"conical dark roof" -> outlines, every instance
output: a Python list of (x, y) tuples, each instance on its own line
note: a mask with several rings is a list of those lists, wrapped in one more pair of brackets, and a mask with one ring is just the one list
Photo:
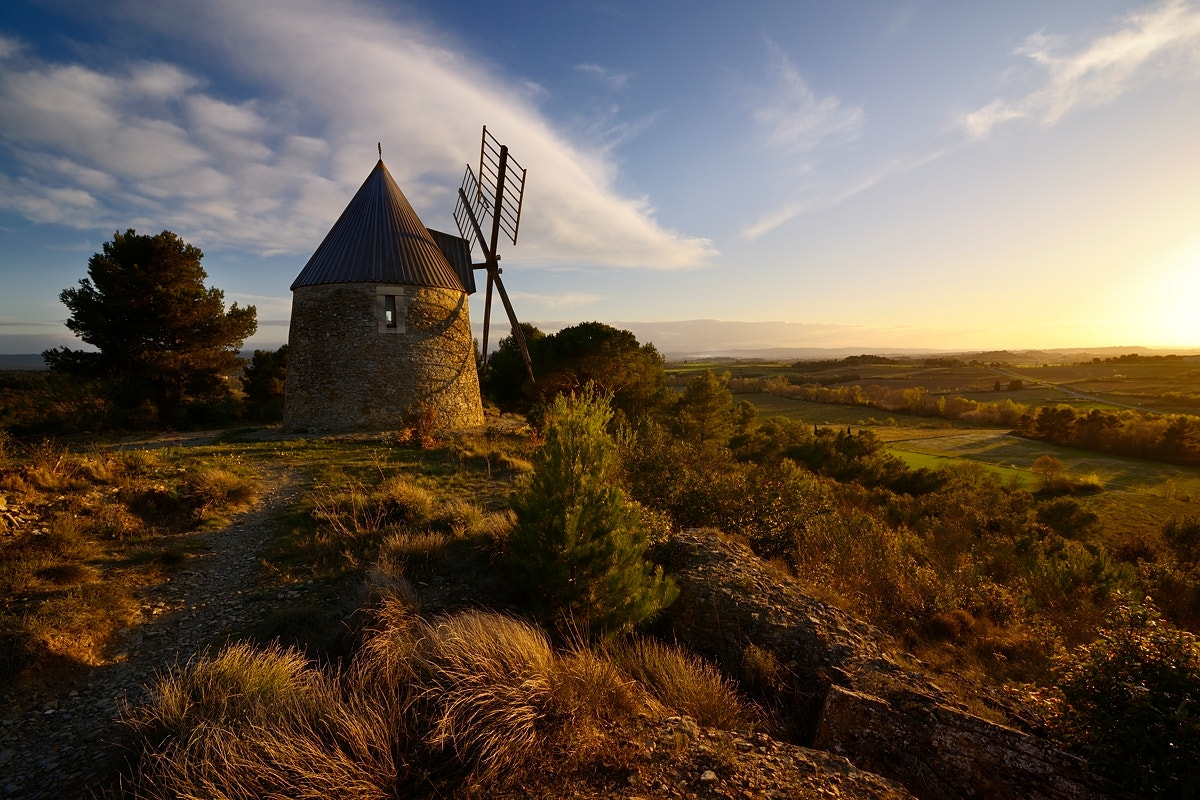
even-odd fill
[(447, 288), (464, 291), (462, 282), (416, 214), (385, 166), (380, 160), (360, 188), (290, 288), (320, 284), (343, 283), (399, 284)]

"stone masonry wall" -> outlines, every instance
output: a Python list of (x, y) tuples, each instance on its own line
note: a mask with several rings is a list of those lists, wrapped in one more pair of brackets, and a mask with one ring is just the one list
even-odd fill
[[(482, 424), (483, 418), (466, 294), (441, 288), (363, 284), (326, 284), (300, 287), (294, 290), (285, 396), (284, 426), (289, 431), (331, 432), (397, 429), (423, 411), (433, 410), (438, 428), (460, 429)], [(388, 329), (382, 323), (384, 295), (396, 295), (398, 326)]]

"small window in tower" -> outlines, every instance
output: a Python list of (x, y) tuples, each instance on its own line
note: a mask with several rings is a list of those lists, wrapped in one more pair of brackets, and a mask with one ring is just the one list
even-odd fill
[(384, 313), (385, 323), (388, 328), (393, 328), (397, 327), (396, 299), (396, 295), (385, 295)]

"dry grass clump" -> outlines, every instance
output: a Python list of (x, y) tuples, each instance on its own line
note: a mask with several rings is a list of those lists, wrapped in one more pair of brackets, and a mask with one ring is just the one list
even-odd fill
[(381, 545), (379, 561), (385, 571), (391, 574), (402, 575), (427, 575), (433, 570), (449, 544), (450, 538), (445, 534), (433, 531), (426, 531), (412, 534), (401, 532), (389, 534), (383, 541)]
[(382, 798), (420, 793), (447, 796), (480, 783), (512, 785), (539, 765), (589, 753), (588, 746), (603, 737), (604, 723), (619, 721), (649, 707), (650, 699), (604, 655), (579, 647), (556, 653), (541, 631), (521, 621), (495, 613), (471, 611), (424, 622), (402, 601), (387, 599), (376, 610), (375, 624), (348, 670), (338, 674), (320, 671), (295, 651), (274, 647), (259, 651), (241, 643), (199, 659), (158, 680), (147, 706), (127, 711), (128, 722), (141, 743), (142, 756), (128, 793), (139, 798), (196, 797)]
[(498, 551), (502, 550), (504, 546), (516, 525), (516, 517), (510, 509), (499, 512), (488, 512), (484, 517), (475, 533), (489, 541), (494, 549)]
[(307, 716), (318, 708), (325, 685), (321, 672), (311, 669), (302, 653), (273, 646), (261, 651), (246, 643), (235, 643), (212, 655), (207, 653), (158, 680), (153, 688), (151, 704), (134, 712), (130, 720), (136, 729), (153, 737), (188, 734), (198, 726), (232, 723), (256, 724), (280, 716)]
[(326, 674), (308, 664), (299, 652), (275, 647), (259, 651), (245, 644), (233, 644), (213, 656), (207, 655), (157, 682), (149, 705), (129, 711), (126, 719), (145, 745), (128, 793), (139, 798), (215, 797), (361, 798), (365, 800), (394, 797), (398, 770), (392, 749), (393, 735), (385, 719), (368, 707), (343, 697), (340, 687)]
[(388, 522), (412, 526), (426, 524), (433, 516), (436, 505), (436, 499), (432, 493), (406, 476), (396, 476), (383, 481), (373, 494)]
[(14, 652), (4, 652), (0, 662), (7, 661), (8, 670), (14, 671), (45, 652), (81, 663), (93, 665), (103, 663), (108, 639), (117, 629), (132, 622), (137, 613), (137, 605), (127, 587), (111, 582), (91, 581), (65, 587), (54, 586), (37, 605), (18, 617), (7, 619), (8, 633), (17, 639), (4, 644), (18, 649)]
[(493, 612), (469, 611), (427, 622), (418, 619), (400, 604), (392, 602), (381, 612), (388, 621), (384, 629), (365, 643), (355, 667), (359, 687), (388, 704), (408, 691), (405, 707), (392, 712), (403, 717), (413, 739), (436, 769), (472, 782), (500, 780), (514, 781), (539, 758), (579, 746), (590, 738), (598, 721), (624, 718), (647, 706), (647, 697), (607, 660), (581, 646), (556, 654), (543, 632), (527, 623)]
[(185, 473), (183, 485), (195, 510), (197, 520), (201, 522), (222, 518), (230, 512), (248, 507), (257, 498), (257, 488), (253, 481), (226, 466), (209, 465), (194, 468)]
[(635, 637), (609, 645), (607, 652), (612, 661), (646, 688), (654, 698), (667, 707), (695, 719), (700, 725), (730, 730), (747, 728), (754, 716), (729, 679), (715, 666), (675, 645), (671, 645), (649, 638)]
[(457, 537), (472, 535), (479, 531), (485, 521), (485, 514), (482, 508), (476, 503), (458, 498), (454, 498), (442, 503), (437, 513), (437, 519), (440, 524), (448, 528), (451, 534)]
[(469, 612), (425, 626), (411, 659), (421, 688), (416, 701), (424, 708), (424, 741), (434, 752), (451, 754), (474, 778), (486, 780), (519, 767), (543, 742), (546, 727), (559, 715), (552, 690), (554, 655), (545, 636), (525, 623), (492, 613)]
[(352, 482), (345, 488), (321, 487), (312, 496), (313, 507), (312, 516), (321, 524), (340, 536), (356, 537), (378, 533), (388, 527), (401, 526), (414, 527), (427, 524), (433, 516), (437, 501), (432, 493), (406, 476), (396, 476), (384, 480), (376, 486), (369, 486), (360, 482)]

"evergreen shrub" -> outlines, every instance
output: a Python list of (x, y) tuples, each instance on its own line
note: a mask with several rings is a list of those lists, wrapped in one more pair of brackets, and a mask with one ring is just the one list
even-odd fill
[(674, 599), (678, 590), (659, 567), (653, 567), (644, 559), (650, 539), (637, 505), (626, 498), (620, 486), (616, 444), (606, 429), (612, 417), (610, 398), (589, 386), (578, 398), (556, 397), (548, 406), (545, 444), (534, 460), (534, 469), (523, 489), (512, 496), (516, 525), (508, 543), (507, 563), (515, 586), (527, 595), (536, 614), (547, 620), (602, 636), (624, 630), (648, 619)]

